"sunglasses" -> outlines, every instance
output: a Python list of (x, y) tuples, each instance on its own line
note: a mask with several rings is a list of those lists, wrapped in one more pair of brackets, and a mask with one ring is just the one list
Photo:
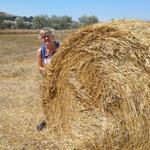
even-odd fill
[(48, 34), (41, 36), (41, 39), (49, 38), (51, 36)]

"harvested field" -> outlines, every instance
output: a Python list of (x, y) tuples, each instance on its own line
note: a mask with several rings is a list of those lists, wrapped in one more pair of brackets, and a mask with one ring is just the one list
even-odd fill
[[(0, 34), (0, 103), (0, 150), (75, 150), (125, 149), (134, 150), (141, 149), (149, 149), (150, 145), (149, 141), (150, 115), (150, 82), (150, 49), (149, 42), (150, 32), (149, 34), (150, 22), (135, 20), (119, 20), (110, 22), (97, 24), (93, 26), (85, 28), (70, 36), (70, 38), (63, 42), (62, 46), (54, 57), (51, 65), (47, 67), (47, 75), (42, 86), (42, 98), (39, 97), (39, 84), (41, 80), (36, 67), (36, 60), (35, 56), (36, 50), (40, 45), (37, 33), (29, 34)], [(36, 125), (44, 118), (43, 111), (48, 120), (49, 127), (40, 132), (36, 131)], [(55, 35), (61, 40), (66, 38), (70, 31), (63, 31)]]
[(83, 29), (74, 34), (62, 44), (62, 46), (54, 57), (51, 64), (47, 68), (47, 73), (42, 86), (42, 93), (43, 109), (51, 131), (60, 136), (68, 135), (68, 142), (73, 139), (70, 149), (139, 149), (148, 149), (149, 145), (149, 123), (150, 89), (150, 58), (149, 47), (144, 44), (129, 32), (121, 30), (111, 26), (110, 24), (101, 25), (97, 24)]

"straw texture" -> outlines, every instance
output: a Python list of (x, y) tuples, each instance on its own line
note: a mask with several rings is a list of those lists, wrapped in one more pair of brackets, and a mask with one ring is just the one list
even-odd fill
[(41, 86), (41, 93), (43, 109), (49, 127), (54, 134), (58, 134), (62, 138), (67, 136), (66, 143), (66, 149), (92, 150), (101, 149), (147, 149), (150, 145), (149, 141), (150, 105), (150, 56), (149, 45), (141, 41), (129, 32), (116, 28), (113, 24), (103, 25), (96, 24), (82, 29), (72, 35), (66, 40), (63, 43), (61, 47), (52, 59), (52, 63), (46, 67), (46, 75)]

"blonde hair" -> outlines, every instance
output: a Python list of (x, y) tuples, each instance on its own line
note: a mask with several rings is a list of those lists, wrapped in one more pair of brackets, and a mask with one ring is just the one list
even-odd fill
[(46, 35), (50, 35), (54, 36), (55, 30), (50, 28), (44, 27), (44, 28), (40, 30), (40, 33), (39, 38), (41, 38), (41, 37)]

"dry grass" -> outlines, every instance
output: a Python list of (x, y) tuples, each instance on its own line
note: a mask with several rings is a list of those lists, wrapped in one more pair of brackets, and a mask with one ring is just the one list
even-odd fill
[[(39, 84), (41, 79), (37, 70), (36, 57), (36, 51), (41, 43), (38, 38), (38, 34), (0, 34), (0, 123), (1, 121), (0, 128), (0, 148), (1, 150), (5, 149), (9, 150), (16, 149), (20, 150), (25, 149), (39, 149), (40, 142), (44, 141), (42, 134), (36, 131), (36, 126), (43, 118), (43, 113), (41, 106), (41, 102), (39, 98)], [(66, 35), (62, 33), (56, 35), (59, 40), (63, 39)], [(34, 140), (34, 136), (38, 138), (38, 140)]]
[[(27, 37), (30, 33), (31, 36), (33, 33), (33, 37), (34, 35), (38, 35), (39, 30), (27, 29), (22, 30), (24, 29), (3, 29), (5, 30), (0, 30), (0, 36), (1, 34), (3, 35), (7, 34), (5, 35), (12, 34), (12, 35), (17, 34), (19, 37), (19, 34), (22, 35), (24, 34), (25, 36), (27, 33)], [(59, 41), (64, 41), (62, 40), (68, 36), (68, 34), (70, 34), (76, 31), (77, 30), (74, 29), (70, 30), (55, 30), (55, 34), (54, 32), (56, 39), (59, 39)]]
[[(71, 136), (63, 138), (58, 137), (61, 132), (56, 132), (58, 128), (54, 132), (53, 128), (44, 129), (41, 133), (36, 131), (36, 125), (44, 118), (39, 95), (39, 83), (41, 80), (36, 67), (36, 60), (35, 56), (36, 50), (39, 46), (38, 35), (37, 34), (0, 34), (0, 83), (0, 149), (29, 150), (45, 149), (50, 150), (60, 150), (65, 149), (69, 150), (77, 148), (80, 149), (100, 149), (99, 144), (100, 141), (106, 141), (106, 143), (113, 137), (120, 147), (123, 146), (119, 143), (126, 143), (128, 140), (128, 134), (125, 134), (127, 129), (134, 127), (134, 123), (139, 123), (139, 128), (133, 129), (134, 133), (138, 133), (135, 131), (140, 129), (141, 133), (147, 131), (147, 134), (143, 134), (143, 138), (139, 133), (138, 139), (144, 138), (148, 140), (149, 124), (147, 121), (147, 125), (143, 123), (143, 131), (140, 127), (142, 119), (137, 122), (133, 121), (130, 126), (122, 120), (116, 117), (114, 118), (111, 117), (111, 109), (109, 109), (108, 114), (104, 115), (94, 107), (94, 110), (89, 111), (84, 110), (84, 108), (81, 104), (82, 120), (78, 120), (78, 124), (73, 124), (74, 129)], [(128, 79), (136, 82), (130, 88), (132, 89), (138, 85), (138, 87), (142, 87), (140, 91), (136, 87), (133, 95), (136, 97), (135, 103), (142, 94), (139, 92), (147, 93), (146, 88), (148, 84), (145, 79), (145, 74), (143, 74), (142, 69), (138, 70), (134, 66), (128, 69), (131, 70), (136, 70), (138, 75), (138, 83), (136, 81), (137, 77), (134, 73), (130, 75)], [(139, 30), (136, 35), (138, 38), (138, 32), (143, 33), (142, 36), (141, 41), (145, 41), (149, 38), (148, 33), (144, 27), (144, 22), (134, 21), (133, 22), (132, 26), (139, 24), (143, 27), (132, 30), (133, 34), (137, 29)], [(146, 106), (150, 99), (147, 99), (143, 105), (140, 105), (139, 109), (143, 109), (139, 116), (143, 113), (143, 118), (145, 115), (145, 119), (149, 114), (149, 106)], [(62, 40), (71, 32), (68, 31), (57, 33), (56, 37)], [(70, 74), (71, 80), (70, 87), (65, 88), (63, 85), (64, 91), (69, 92), (70, 88), (74, 85), (75, 75)], [(88, 95), (82, 95), (84, 92), (84, 87), (82, 88), (79, 83), (75, 81), (77, 88), (77, 93), (81, 88), (81, 94), (79, 91), (78, 95), (88, 97)], [(103, 101), (104, 111), (107, 111), (107, 107), (112, 108), (108, 98), (108, 101)], [(115, 78), (115, 81), (124, 81), (123, 75), (120, 74), (120, 78)], [(131, 27), (130, 23), (125, 22), (123, 28), (127, 28)], [(133, 116), (137, 115), (135, 118), (138, 118), (137, 111), (133, 106)], [(116, 87), (116, 85), (113, 81), (105, 80), (105, 83), (109, 84), (109, 81)], [(103, 149), (111, 149), (108, 144), (104, 145)], [(143, 143), (138, 140), (135, 142), (140, 147)], [(111, 91), (112, 87), (108, 86), (111, 88), (103, 87), (103, 89)], [(57, 123), (63, 124), (62, 120), (67, 118), (60, 118), (60, 122), (54, 122)], [(114, 122), (114, 126), (106, 133), (105, 131), (111, 127)], [(91, 71), (87, 71), (84, 76), (93, 72)], [(112, 111), (119, 106), (113, 105)], [(104, 138), (103, 139), (95, 138), (99, 136)], [(73, 104), (71, 100), (67, 105)], [(129, 147), (129, 149), (135, 149), (133, 144), (133, 147)], [(94, 91), (89, 95), (94, 96)], [(89, 55), (93, 55), (93, 53), (89, 51)], [(83, 56), (84, 60), (89, 58), (84, 56)], [(115, 73), (110, 79), (115, 77)], [(64, 116), (69, 113), (64, 112)], [(136, 134), (132, 136), (134, 140)], [(68, 117), (73, 115), (71, 112)], [(116, 119), (119, 119), (116, 125)], [(66, 76), (64, 73), (64, 77), (66, 80)], [(76, 115), (78, 118), (78, 110)], [(130, 112), (126, 117), (130, 116)], [(69, 63), (65, 62), (66, 66)], [(96, 73), (91, 75), (96, 76)], [(100, 125), (95, 126), (96, 123)], [(111, 145), (113, 141), (110, 140)], [(118, 110), (114, 113), (117, 114)], [(148, 61), (144, 62), (148, 64)], [(139, 64), (137, 67), (139, 66), (143, 67)], [(143, 86), (144, 82), (146, 86)], [(121, 132), (118, 132), (118, 128)], [(145, 150), (146, 148), (148, 145), (145, 146)], [(84, 41), (89, 44), (89, 42)], [(70, 109), (74, 111), (71, 107)]]
[(28, 29), (2, 29), (4, 30), (0, 30), (0, 34), (37, 34), (38, 32), (38, 30)]
[[(40, 116), (40, 112), (37, 111), (38, 109), (38, 79), (36, 68), (35, 59), (35, 51), (38, 47), (38, 41), (35, 35), (14, 35), (16, 34), (8, 35), (7, 34), (3, 35), (1, 33), (0, 38), (1, 47), (0, 45), (0, 89), (0, 123), (1, 121), (0, 130), (0, 149), (22, 149), (24, 140), (27, 134), (35, 129), (35, 125), (37, 121), (36, 119)], [(33, 124), (30, 123), (33, 122)]]

